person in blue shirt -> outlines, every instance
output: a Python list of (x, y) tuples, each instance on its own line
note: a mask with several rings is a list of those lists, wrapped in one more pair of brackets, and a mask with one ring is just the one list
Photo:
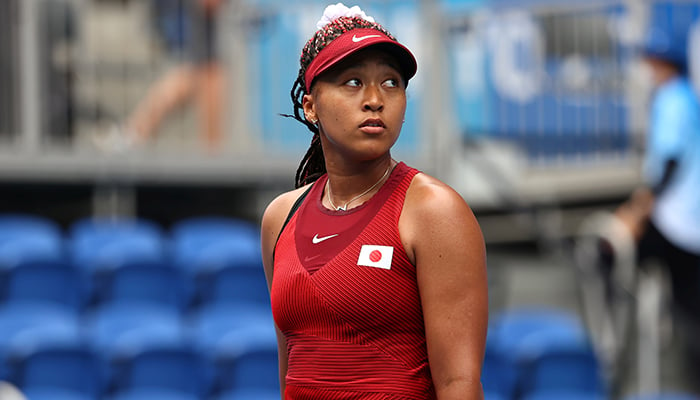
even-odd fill
[(645, 186), (636, 190), (627, 202), (618, 211), (618, 215), (627, 221), (637, 221), (628, 224), (638, 241), (638, 261), (640, 265), (653, 261), (659, 262), (667, 268), (670, 276), (675, 310), (680, 317), (700, 325), (700, 102), (687, 73), (687, 32), (675, 34), (657, 29), (651, 29), (643, 49), (644, 60), (650, 68), (654, 83), (654, 91), (651, 104), (643, 169)]

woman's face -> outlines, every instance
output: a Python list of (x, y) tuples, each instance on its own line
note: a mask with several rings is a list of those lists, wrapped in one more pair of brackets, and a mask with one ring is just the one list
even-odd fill
[(327, 159), (335, 154), (359, 161), (373, 160), (387, 153), (398, 138), (403, 122), (406, 106), (406, 84), (403, 79), (396, 59), (385, 51), (369, 48), (350, 56), (319, 76), (312, 87), (310, 95), (304, 96), (304, 109), (307, 119), (318, 120), (324, 152)]

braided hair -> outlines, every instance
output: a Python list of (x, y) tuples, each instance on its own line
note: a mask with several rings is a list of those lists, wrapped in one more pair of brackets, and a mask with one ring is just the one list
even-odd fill
[(293, 115), (283, 115), (295, 119), (304, 124), (313, 134), (310, 146), (299, 165), (295, 178), (295, 187), (298, 188), (315, 181), (326, 172), (325, 161), (322, 149), (319, 131), (318, 127), (306, 119), (303, 110), (303, 97), (306, 93), (305, 72), (318, 53), (335, 39), (345, 33), (354, 29), (363, 28), (369, 28), (378, 30), (392, 39), (396, 40), (386, 29), (377, 23), (368, 21), (359, 17), (340, 17), (318, 30), (305, 45), (302, 51), (298, 76), (293, 85), (290, 93), (293, 105)]

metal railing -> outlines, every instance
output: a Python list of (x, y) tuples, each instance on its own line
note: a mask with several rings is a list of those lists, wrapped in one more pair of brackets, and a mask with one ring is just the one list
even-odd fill
[[(218, 152), (207, 151), (201, 146), (197, 113), (189, 106), (168, 115), (156, 137), (136, 150), (106, 152), (94, 145), (94, 137), (114, 131), (124, 122), (155, 81), (181, 60), (181, 54), (170, 52), (157, 29), (158, 21), (147, 1), (43, 0), (5, 0), (0, 7), (0, 23), (4, 32), (0, 39), (0, 141), (0, 179), (94, 179), (208, 181), (234, 184), (267, 180), (288, 180), (311, 139), (303, 126), (278, 114), (291, 112), (289, 91), (296, 75), (299, 50), (314, 28), (325, 1), (300, 1), (229, 0), (218, 17), (219, 53), (226, 72), (225, 139)], [(617, 180), (597, 187), (601, 180), (578, 181), (582, 191), (593, 193), (634, 184), (638, 143), (645, 128), (646, 95), (649, 89), (641, 78), (638, 59), (633, 50), (647, 26), (650, 10), (658, 4), (683, 7), (688, 1), (482, 1), (369, 1), (362, 5), (413, 50), (419, 59), (419, 73), (411, 83), (406, 124), (395, 155), (445, 179), (464, 180), (459, 164), (469, 158), (470, 142), (479, 141), (505, 142), (520, 156), (515, 164), (539, 175), (529, 191), (571, 180), (569, 173), (590, 173), (592, 167), (606, 169)]]

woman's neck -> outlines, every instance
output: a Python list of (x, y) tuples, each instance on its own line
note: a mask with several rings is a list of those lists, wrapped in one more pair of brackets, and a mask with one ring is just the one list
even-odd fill
[(355, 168), (351, 169), (343, 168), (338, 168), (331, 165), (327, 165), (328, 176), (328, 180), (323, 202), (332, 209), (349, 209), (360, 205), (368, 200), (379, 191), (388, 178), (391, 171), (397, 163), (390, 158), (386, 161), (374, 163), (363, 168)]

